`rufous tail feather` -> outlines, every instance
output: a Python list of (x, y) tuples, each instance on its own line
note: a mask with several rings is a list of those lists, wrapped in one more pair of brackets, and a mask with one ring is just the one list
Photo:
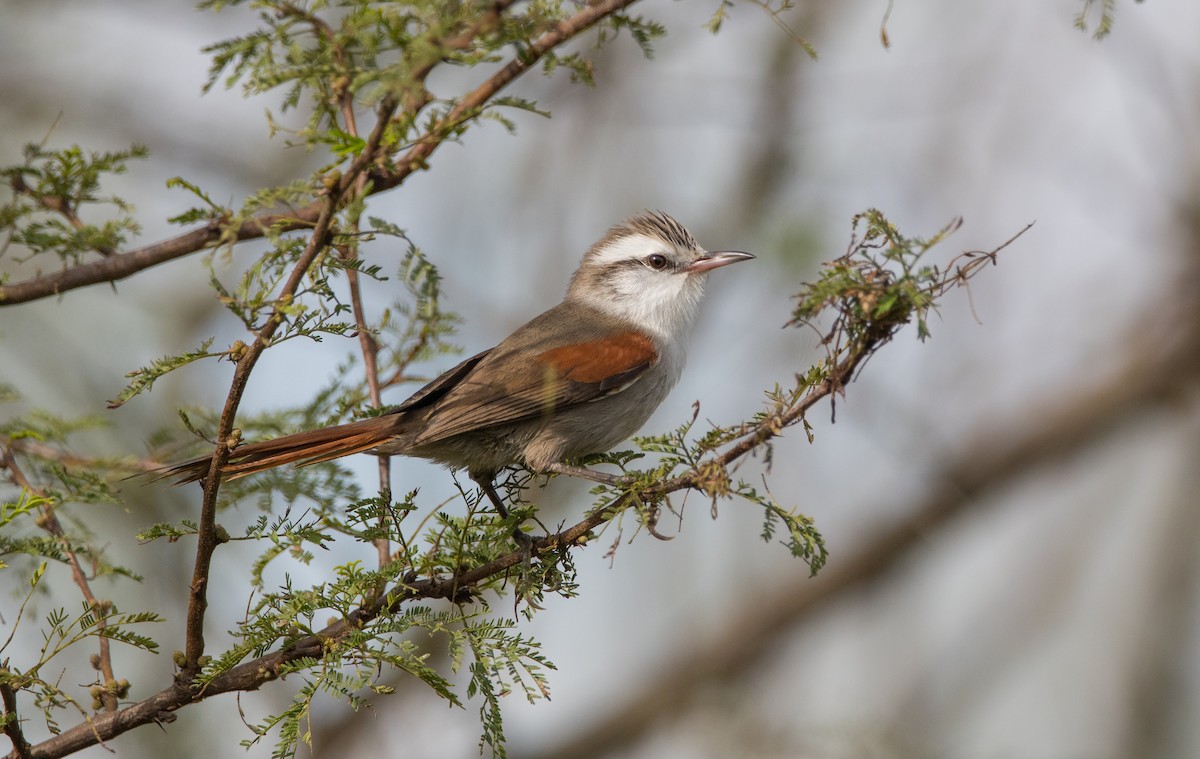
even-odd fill
[[(399, 419), (395, 413), (384, 416), (361, 420), (340, 425), (292, 434), (269, 440), (243, 445), (233, 449), (221, 471), (221, 480), (234, 479), (284, 465), (306, 466), (373, 449), (396, 435)], [(166, 467), (158, 472), (155, 479), (175, 478), (177, 485), (197, 481), (208, 475), (211, 459), (210, 455)]]

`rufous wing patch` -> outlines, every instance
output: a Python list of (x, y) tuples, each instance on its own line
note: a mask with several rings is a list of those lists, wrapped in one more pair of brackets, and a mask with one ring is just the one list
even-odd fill
[(626, 330), (602, 339), (561, 346), (518, 358), (511, 352), (503, 355), (488, 370), (497, 376), (494, 381), (470, 373), (438, 403), (413, 441), (413, 445), (423, 445), (473, 431), (549, 416), (565, 408), (600, 400), (628, 388), (661, 359), (652, 340), (638, 331)]
[(637, 374), (655, 364), (659, 357), (652, 340), (639, 332), (627, 331), (598, 340), (564, 346), (546, 351), (537, 355), (537, 360), (551, 368), (558, 379), (619, 389)]

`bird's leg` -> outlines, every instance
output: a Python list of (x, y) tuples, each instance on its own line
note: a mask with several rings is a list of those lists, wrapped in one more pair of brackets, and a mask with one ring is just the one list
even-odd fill
[(552, 473), (566, 475), (585, 479), (615, 487), (622, 486), (624, 478), (621, 476), (598, 471), (582, 467), (561, 463), (553, 463), (546, 466), (542, 471)]
[(502, 500), (491, 481), (486, 479), (481, 479), (477, 481), (484, 493), (492, 503), (496, 511), (502, 519), (508, 519), (509, 513)]
[[(476, 482), (493, 505), (500, 517), (506, 521), (509, 517), (509, 513), (495, 487), (491, 477), (480, 477), (475, 479)], [(528, 554), (533, 544), (533, 538), (520, 529), (519, 524), (513, 528), (513, 538), (522, 548)]]

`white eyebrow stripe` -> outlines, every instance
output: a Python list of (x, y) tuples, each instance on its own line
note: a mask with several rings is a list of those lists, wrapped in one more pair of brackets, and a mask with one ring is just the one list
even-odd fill
[(641, 259), (655, 252), (670, 256), (671, 252), (669, 244), (665, 241), (646, 234), (634, 234), (620, 237), (593, 251), (589, 257), (589, 264), (603, 266), (623, 261)]

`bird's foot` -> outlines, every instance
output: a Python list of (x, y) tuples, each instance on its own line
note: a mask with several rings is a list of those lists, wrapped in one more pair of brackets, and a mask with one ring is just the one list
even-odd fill
[[(512, 535), (515, 542), (522, 553), (526, 565), (530, 564), (536, 539), (532, 536), (524, 532), (519, 524), (513, 527)], [(498, 515), (505, 520), (509, 520), (509, 512), (499, 494), (490, 480), (480, 479), (478, 481), (484, 493), (493, 505)]]
[(532, 535), (523, 531), (519, 525), (513, 528), (512, 536), (514, 541), (523, 552), (527, 555), (531, 555), (537, 539)]

